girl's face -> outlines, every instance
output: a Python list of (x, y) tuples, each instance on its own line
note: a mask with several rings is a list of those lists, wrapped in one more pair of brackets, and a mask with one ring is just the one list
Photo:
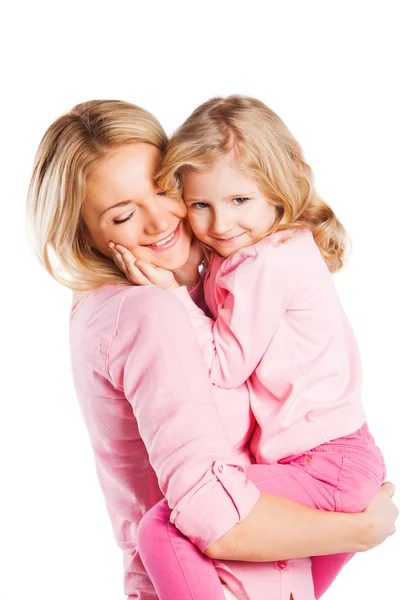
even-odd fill
[(261, 192), (254, 180), (246, 177), (242, 170), (238, 169), (229, 157), (224, 157), (213, 165), (212, 169), (204, 172), (198, 172), (190, 171), (182, 175), (182, 181), (184, 192), (184, 200), (187, 207), (189, 220), (193, 231), (198, 239), (224, 257), (231, 255), (239, 249), (253, 244), (266, 236), (275, 220), (276, 214), (276, 209)]
[(170, 270), (181, 267), (188, 259), (192, 234), (186, 218), (187, 212), (183, 202), (168, 197), (155, 186), (153, 178), (161, 157), (160, 151), (154, 146), (144, 143), (131, 143), (112, 151), (99, 161), (95, 169), (88, 178), (85, 202), (83, 208), (83, 219), (89, 231), (93, 245), (103, 254), (111, 258), (111, 254), (108, 246), (109, 242), (120, 244), (130, 250), (136, 258)]

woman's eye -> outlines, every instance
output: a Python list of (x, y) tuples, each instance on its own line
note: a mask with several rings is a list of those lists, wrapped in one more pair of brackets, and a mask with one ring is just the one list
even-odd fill
[(114, 218), (113, 223), (117, 225), (124, 223), (130, 219), (133, 215), (135, 211), (130, 212), (127, 216), (122, 219), (115, 219)]
[(196, 202), (191, 205), (192, 208), (196, 208), (203, 209), (209, 207), (209, 205), (207, 203), (203, 202)]
[(157, 190), (156, 194), (160, 196), (166, 196), (166, 191), (160, 189), (158, 190)]
[(238, 197), (236, 198), (235, 198), (231, 201), (236, 205), (241, 205), (248, 201), (250, 199), (246, 197)]

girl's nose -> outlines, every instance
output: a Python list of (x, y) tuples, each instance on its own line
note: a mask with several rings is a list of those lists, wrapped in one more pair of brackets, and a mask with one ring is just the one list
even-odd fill
[(224, 235), (232, 229), (230, 221), (226, 217), (223, 213), (215, 213), (211, 226), (212, 232), (217, 235)]

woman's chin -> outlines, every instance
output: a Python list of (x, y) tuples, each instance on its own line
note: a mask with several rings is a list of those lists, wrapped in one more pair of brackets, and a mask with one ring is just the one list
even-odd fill
[(146, 259), (153, 264), (158, 267), (172, 271), (180, 268), (188, 261), (190, 250), (190, 240), (182, 240), (176, 247), (164, 252), (151, 252), (152, 256)]

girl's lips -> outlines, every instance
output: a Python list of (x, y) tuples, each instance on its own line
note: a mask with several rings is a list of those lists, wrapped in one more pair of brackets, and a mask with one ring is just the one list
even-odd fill
[[(145, 247), (149, 248), (153, 251), (158, 252), (163, 252), (169, 249), (175, 245), (176, 245), (180, 238), (180, 227), (181, 223), (179, 223), (177, 228), (176, 229), (173, 234), (173, 237), (167, 242), (166, 243), (159, 246), (153, 245), (148, 245)], [(166, 239), (170, 236), (167, 236), (163, 239)]]
[(233, 242), (239, 238), (244, 234), (244, 232), (240, 234), (227, 239), (213, 237), (215, 238), (213, 238), (216, 242), (224, 244), (228, 244)]

